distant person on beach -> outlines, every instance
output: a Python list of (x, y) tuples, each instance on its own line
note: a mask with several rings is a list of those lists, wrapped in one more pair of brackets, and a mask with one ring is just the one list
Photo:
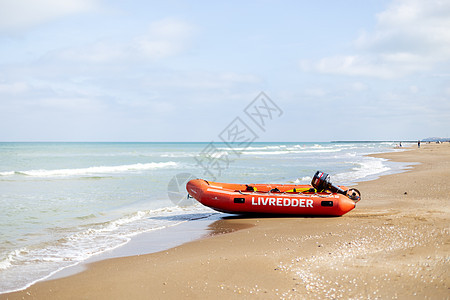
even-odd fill
[(420, 140), (418, 140), (418, 148), (420, 148)]

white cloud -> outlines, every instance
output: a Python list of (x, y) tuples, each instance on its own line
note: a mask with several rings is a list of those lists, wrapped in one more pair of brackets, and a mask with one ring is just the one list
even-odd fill
[(219, 78), (224, 81), (227, 81), (231, 83), (247, 83), (251, 84), (260, 82), (261, 79), (254, 75), (250, 74), (244, 74), (233, 72), (227, 72), (220, 74)]
[(369, 76), (387, 79), (400, 77), (417, 72), (429, 70), (438, 64), (450, 61), (450, 1), (435, 0), (431, 1), (419, 0), (394, 0), (386, 10), (377, 15), (377, 25), (372, 32), (363, 32), (354, 43), (354, 50), (357, 54), (349, 55), (339, 55), (323, 58), (316, 62), (301, 62), (301, 67), (305, 70), (313, 70), (323, 73), (341, 74), (355, 76)]
[(411, 85), (410, 87), (409, 85), (409, 90), (412, 94), (416, 94), (418, 93), (420, 89), (415, 85)]
[(107, 63), (115, 60), (124, 58), (125, 54), (125, 46), (123, 45), (112, 43), (108, 41), (98, 41), (89, 45), (81, 46), (83, 47), (64, 49), (51, 54), (48, 56), (54, 56), (60, 59), (72, 61), (78, 61), (92, 63)]
[(364, 56), (354, 55), (352, 56), (340, 56), (328, 57), (321, 59), (316, 63), (315, 68), (318, 71), (324, 73), (331, 73), (348, 75), (355, 76), (372, 76), (386, 78), (390, 78), (396, 76), (398, 74), (393, 74), (390, 66), (376, 58), (369, 56)]
[(304, 95), (312, 97), (317, 98), (323, 97), (327, 95), (327, 92), (325, 90), (318, 88), (309, 88), (304, 91)]
[(319, 72), (324, 73), (340, 74), (354, 76), (369, 76), (388, 79), (401, 77), (414, 72), (421, 71), (425, 71), (431, 69), (432, 65), (429, 59), (406, 53), (396, 53), (392, 54), (381, 54), (359, 55), (335, 56), (323, 58), (308, 68), (313, 69)]
[(142, 54), (150, 58), (157, 59), (175, 55), (181, 52), (185, 49), (189, 42), (195, 28), (190, 24), (181, 20), (170, 18), (167, 19), (159, 20), (152, 23), (147, 33), (134, 39), (133, 47), (134, 47)]
[(182, 38), (185, 36), (190, 35), (191, 29), (192, 31), (192, 26), (185, 22), (174, 18), (167, 18), (165, 19), (159, 20), (152, 23), (149, 28), (149, 33), (151, 36), (158, 37), (164, 39), (177, 39)]
[(46, 110), (54, 110), (68, 112), (72, 113), (77, 112), (90, 113), (90, 114), (99, 112), (104, 111), (105, 107), (103, 103), (93, 98), (67, 97), (60, 97), (56, 98), (47, 97), (38, 100), (33, 106)]
[(144, 82), (147, 88), (158, 89), (191, 91), (195, 90), (199, 91), (214, 90), (227, 90), (232, 89), (238, 86), (246, 86), (251, 87), (257, 85), (261, 82), (261, 79), (251, 74), (228, 72), (216, 72), (194, 71), (191, 70), (187, 71), (179, 71), (175, 73), (170, 72), (165, 74), (157, 73), (147, 76)]
[(70, 48), (52, 52), (47, 56), (70, 61), (94, 63), (105, 63), (125, 61), (129, 62), (137, 59), (142, 61), (142, 59), (157, 60), (175, 56), (181, 54), (188, 48), (195, 30), (193, 25), (185, 21), (171, 18), (158, 20), (151, 23), (148, 30), (143, 34), (128, 38), (124, 40), (120, 43), (105, 39), (75, 48)]
[(97, 7), (98, 0), (31, 0), (2, 0), (0, 3), (0, 31), (7, 32), (22, 30), (68, 15), (92, 10)]
[(359, 82), (353, 82), (350, 86), (352, 90), (358, 92), (367, 90), (368, 88), (366, 84)]
[(14, 82), (10, 83), (0, 83), (0, 95), (4, 94), (9, 95), (13, 95), (20, 94), (27, 91), (28, 90), (28, 86), (26, 83), (22, 82)]

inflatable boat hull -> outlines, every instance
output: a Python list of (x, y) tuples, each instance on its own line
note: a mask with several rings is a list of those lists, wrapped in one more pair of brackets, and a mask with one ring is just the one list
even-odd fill
[(340, 216), (352, 210), (355, 206), (355, 202), (344, 195), (333, 193), (317, 193), (311, 185), (292, 185), (258, 184), (246, 185), (211, 182), (201, 179), (195, 179), (188, 182), (186, 186), (188, 192), (191, 196), (204, 205), (221, 212), (241, 214), (239, 213), (257, 213), (280, 214), (321, 216)]

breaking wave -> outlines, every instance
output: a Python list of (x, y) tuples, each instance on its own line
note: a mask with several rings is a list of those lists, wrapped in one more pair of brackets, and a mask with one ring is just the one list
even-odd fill
[(178, 163), (170, 161), (168, 162), (161, 162), (157, 163), (153, 162), (149, 163), (140, 163), (127, 165), (109, 166), (96, 166), (84, 168), (68, 169), (59, 169), (51, 170), (41, 169), (37, 170), (17, 171), (12, 171), (0, 172), (0, 176), (8, 176), (19, 175), (37, 177), (56, 177), (75, 176), (79, 176), (97, 174), (104, 174), (119, 173), (137, 171), (141, 171), (157, 169), (168, 168), (173, 168), (178, 166)]

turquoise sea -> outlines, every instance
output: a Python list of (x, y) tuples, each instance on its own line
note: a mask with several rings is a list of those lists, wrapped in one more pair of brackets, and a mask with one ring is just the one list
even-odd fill
[(39, 280), (45, 279), (59, 270), (78, 264), (93, 256), (126, 244), (133, 236), (139, 239), (139, 234), (175, 226), (184, 222), (210, 216), (214, 211), (186, 200), (183, 179), (186, 175), (215, 181), (243, 183), (309, 183), (316, 170), (321, 170), (330, 174), (333, 183), (348, 185), (404, 170), (407, 165), (365, 156), (371, 153), (394, 151), (394, 142), (272, 143), (256, 142), (241, 147), (219, 143), (0, 143), (0, 293), (22, 289)]

